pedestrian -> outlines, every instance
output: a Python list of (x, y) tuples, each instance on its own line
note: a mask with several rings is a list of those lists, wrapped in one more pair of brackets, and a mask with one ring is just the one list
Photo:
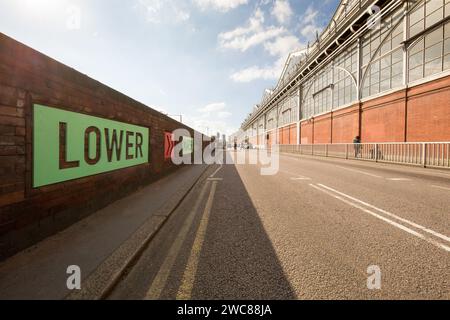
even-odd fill
[(354, 140), (353, 141), (355, 152), (355, 158), (356, 158), (360, 155), (361, 151), (361, 138), (360, 136), (356, 136)]

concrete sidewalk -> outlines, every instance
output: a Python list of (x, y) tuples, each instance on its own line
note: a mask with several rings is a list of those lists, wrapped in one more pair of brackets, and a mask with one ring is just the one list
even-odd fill
[[(150, 228), (148, 232), (155, 232), (164, 221), (169, 213), (182, 199), (206, 169), (206, 165), (185, 167), (149, 186), (133, 194), (106, 207), (58, 234), (49, 238), (1, 263), (0, 268), (0, 299), (63, 299), (70, 293), (66, 286), (68, 265), (76, 265), (80, 267), (83, 281), (87, 279), (95, 271), (120, 247), (130, 239), (138, 230), (147, 232), (141, 228), (144, 224)], [(124, 255), (135, 249), (128, 246)]]

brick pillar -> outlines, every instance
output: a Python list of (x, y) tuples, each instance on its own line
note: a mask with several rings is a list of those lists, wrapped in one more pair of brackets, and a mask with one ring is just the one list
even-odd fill
[(361, 138), (362, 142), (363, 141), (362, 132), (362, 105), (361, 101), (359, 101), (358, 106), (358, 134)]

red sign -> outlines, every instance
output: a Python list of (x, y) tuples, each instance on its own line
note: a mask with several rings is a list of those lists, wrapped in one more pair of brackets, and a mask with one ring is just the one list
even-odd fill
[(172, 158), (173, 152), (175, 146), (175, 142), (173, 140), (173, 134), (169, 132), (165, 132), (165, 139), (164, 156), (166, 160), (167, 160)]

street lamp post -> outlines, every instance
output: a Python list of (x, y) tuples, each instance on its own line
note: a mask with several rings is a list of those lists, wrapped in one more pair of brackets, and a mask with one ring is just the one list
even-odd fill
[(181, 115), (167, 115), (170, 117), (179, 117), (180, 118), (179, 122), (182, 123), (183, 123), (183, 116)]
[(175, 117), (179, 117), (180, 120), (178, 121), (181, 123), (183, 123), (183, 115), (171, 115), (165, 112), (161, 111), (159, 112), (167, 116), (172, 118)]

